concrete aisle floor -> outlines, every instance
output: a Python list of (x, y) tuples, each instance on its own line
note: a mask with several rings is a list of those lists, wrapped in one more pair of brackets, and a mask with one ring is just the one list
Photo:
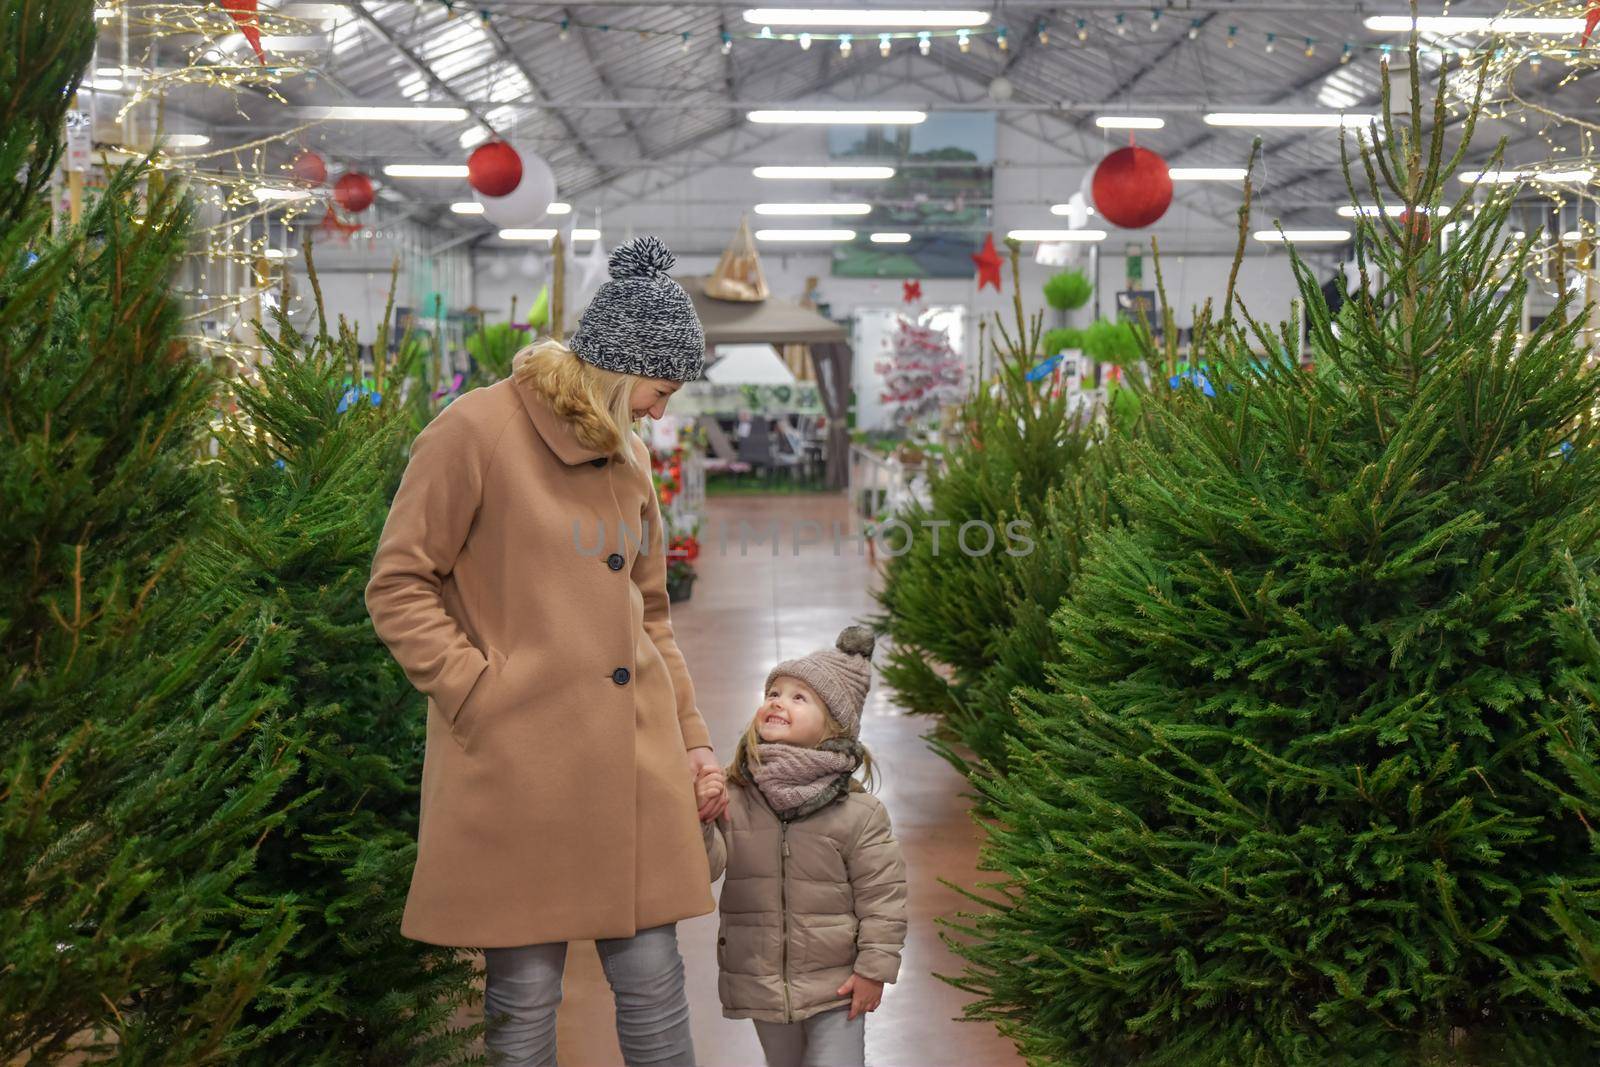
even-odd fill
[[(697, 580), (690, 600), (673, 606), (674, 629), (696, 683), (698, 700), (720, 757), (728, 758), (739, 733), (754, 711), (767, 670), (778, 661), (831, 645), (840, 629), (875, 610), (870, 590), (876, 576), (853, 542), (843, 541), (835, 555), (831, 529), (853, 527), (846, 497), (839, 495), (712, 497), (708, 507)], [(863, 738), (883, 770), (880, 790), (907, 858), (911, 918), (902, 976), (867, 1022), (867, 1061), (875, 1067), (1001, 1067), (1022, 1062), (989, 1024), (957, 1021), (967, 996), (934, 976), (960, 972), (960, 961), (942, 944), (934, 917), (952, 915), (964, 905), (961, 897), (938, 882), (942, 877), (969, 888), (980, 880), (974, 866), (979, 834), (968, 817), (962, 779), (920, 741), (930, 723), (898, 712), (876, 678), (864, 713)], [(722, 1019), (716, 991), (716, 916), (711, 915), (679, 924), (680, 940), (686, 964), (697, 1055), (701, 1067), (750, 1067), (764, 1062), (751, 1023)], [(615, 1039), (611, 998), (591, 942), (571, 945), (558, 1034), (562, 1067), (608, 1067), (622, 1063)], [(771, 538), (739, 551), (741, 521), (762, 532), (776, 522), (783, 533), (774, 558)], [(792, 552), (797, 524), (820, 523), (823, 543)]]

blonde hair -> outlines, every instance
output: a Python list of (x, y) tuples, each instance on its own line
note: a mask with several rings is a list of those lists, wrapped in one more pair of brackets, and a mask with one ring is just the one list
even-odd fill
[[(724, 769), (728, 782), (750, 784), (750, 778), (743, 771), (747, 767), (752, 771), (760, 765), (759, 745), (763, 743), (759, 733), (759, 710), (742, 734), (736, 746), (731, 763)], [(880, 780), (877, 766), (869, 751), (862, 745), (860, 770), (864, 787), (870, 791), (875, 790)], [(826, 732), (822, 741), (849, 735), (829, 714), (826, 719)]]
[(532, 388), (544, 397), (558, 416), (570, 423), (579, 442), (588, 449), (619, 458), (633, 467), (638, 462), (627, 442), (634, 423), (631, 407), (631, 395), (639, 378), (603, 369), (581, 359), (559, 340), (544, 338), (526, 347), (513, 358), (513, 377), (518, 383)]

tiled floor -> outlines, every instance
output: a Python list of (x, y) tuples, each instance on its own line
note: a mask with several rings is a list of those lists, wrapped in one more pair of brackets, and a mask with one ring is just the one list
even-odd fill
[[(835, 554), (831, 530), (850, 528), (849, 508), (843, 494), (712, 498), (701, 537), (700, 575), (690, 600), (673, 607), (674, 628), (696, 683), (699, 702), (720, 755), (726, 756), (754, 708), (766, 672), (777, 661), (831, 645), (840, 628), (874, 611), (869, 588), (875, 575), (855, 543), (842, 539)], [(953, 915), (964, 903), (940, 878), (969, 887), (979, 880), (974, 864), (978, 835), (967, 814), (961, 778), (920, 742), (928, 722), (901, 715), (876, 684), (864, 712), (863, 738), (883, 770), (880, 789), (905, 852), (910, 883), (911, 923), (901, 979), (867, 1023), (868, 1061), (875, 1067), (998, 1067), (1022, 1062), (988, 1024), (957, 1021), (966, 996), (934, 976), (959, 972), (959, 961), (941, 943), (935, 917)], [(722, 1019), (715, 989), (715, 915), (680, 924), (680, 941), (686, 961), (698, 1059), (702, 1067), (749, 1067), (763, 1063), (751, 1023)], [(611, 999), (591, 943), (571, 946), (559, 1034), (562, 1067), (607, 1067), (621, 1063), (614, 1035)], [(777, 556), (770, 536), (740, 552), (740, 522), (765, 535), (778, 523)], [(795, 534), (801, 540), (819, 541), (794, 554)]]

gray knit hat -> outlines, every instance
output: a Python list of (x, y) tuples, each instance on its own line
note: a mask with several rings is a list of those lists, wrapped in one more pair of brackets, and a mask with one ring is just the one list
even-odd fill
[(704, 358), (704, 332), (687, 291), (665, 273), (676, 261), (670, 250), (657, 238), (647, 234), (618, 246), (610, 255), (608, 268), (611, 279), (601, 286), (582, 313), (580, 324), (568, 343), (569, 349), (589, 364), (619, 373), (689, 382), (699, 377)]
[(822, 698), (832, 719), (852, 738), (859, 737), (861, 714), (871, 678), (871, 658), (876, 638), (870, 628), (850, 625), (839, 634), (835, 649), (822, 649), (803, 657), (780, 663), (768, 674), (764, 690), (770, 688), (774, 679), (780, 676), (796, 678), (806, 683)]

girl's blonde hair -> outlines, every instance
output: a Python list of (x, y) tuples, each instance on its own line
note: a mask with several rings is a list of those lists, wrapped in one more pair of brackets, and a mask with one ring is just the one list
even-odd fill
[(631, 408), (631, 395), (639, 378), (597, 367), (581, 359), (559, 340), (544, 338), (526, 347), (513, 358), (513, 377), (518, 383), (532, 388), (544, 397), (558, 416), (570, 423), (579, 442), (588, 449), (619, 458), (631, 466), (636, 465), (636, 458), (627, 443), (634, 421)]
[[(752, 771), (760, 765), (759, 745), (763, 743), (758, 730), (760, 712), (758, 711), (742, 734), (736, 746), (731, 763), (725, 769), (727, 781), (749, 785), (750, 779), (744, 772), (747, 767)], [(864, 786), (869, 790), (875, 790), (880, 780), (876, 763), (867, 749), (862, 745), (860, 770)], [(849, 735), (828, 715), (824, 741)]]

